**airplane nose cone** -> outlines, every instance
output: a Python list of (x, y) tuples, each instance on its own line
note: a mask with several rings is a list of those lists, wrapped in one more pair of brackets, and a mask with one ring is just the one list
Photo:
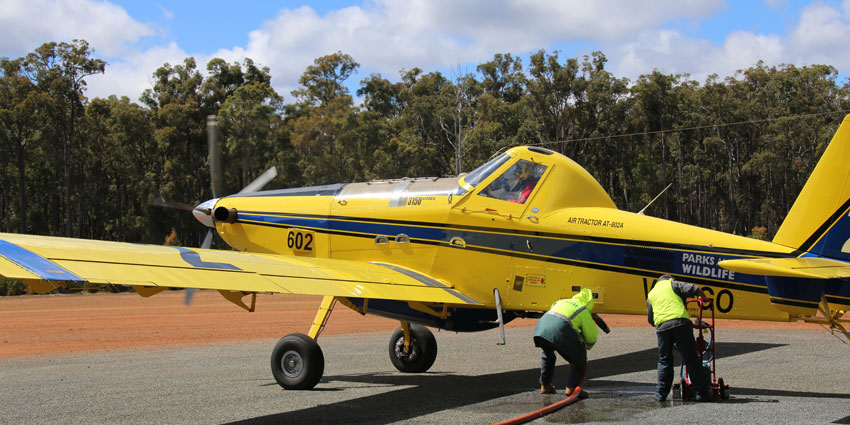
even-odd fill
[(214, 219), (213, 221), (212, 212), (215, 205), (220, 198), (215, 198), (206, 201), (200, 204), (193, 209), (193, 214), (197, 220), (203, 224), (208, 227), (215, 228)]

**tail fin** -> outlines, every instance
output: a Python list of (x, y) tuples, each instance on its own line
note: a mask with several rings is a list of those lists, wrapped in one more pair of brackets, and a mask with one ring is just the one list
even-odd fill
[(847, 115), (832, 139), (775, 236), (772, 242), (820, 256), (850, 261), (850, 194), (850, 115)]

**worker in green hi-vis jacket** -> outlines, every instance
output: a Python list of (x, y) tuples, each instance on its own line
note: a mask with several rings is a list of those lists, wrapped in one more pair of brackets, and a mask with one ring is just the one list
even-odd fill
[[(597, 341), (597, 324), (607, 333), (608, 329), (603, 320), (592, 313), (593, 305), (593, 295), (590, 289), (586, 288), (571, 298), (558, 300), (551, 307), (539, 320), (535, 328), (534, 337), (535, 346), (542, 349), (540, 382), (542, 394), (555, 393), (555, 388), (552, 383), (556, 358), (554, 352), (556, 351), (572, 366), (567, 380), (566, 395), (571, 395), (584, 375), (587, 367), (587, 352)], [(584, 398), (588, 397), (587, 391), (581, 391), (579, 397)]]
[(658, 346), (658, 380), (656, 388), (656, 399), (664, 402), (671, 388), (674, 373), (673, 366), (674, 358), (673, 351), (674, 345), (681, 354), (696, 393), (696, 401), (711, 401), (713, 397), (708, 375), (702, 366), (702, 362), (696, 347), (690, 315), (686, 309), (685, 299), (697, 296), (701, 299), (705, 298), (703, 291), (696, 285), (673, 280), (670, 275), (662, 275), (647, 295), (647, 317), (650, 324), (656, 327)]

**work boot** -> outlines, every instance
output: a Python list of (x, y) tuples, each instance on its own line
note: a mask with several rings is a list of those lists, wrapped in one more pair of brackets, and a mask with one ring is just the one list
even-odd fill
[[(578, 396), (578, 399), (585, 399), (589, 397), (589, 395), (586, 391), (582, 390)], [(565, 393), (568, 397), (573, 393), (574, 389), (574, 388), (567, 387), (565, 391)]]
[(553, 394), (556, 392), (556, 388), (553, 385), (549, 384), (545, 384), (541, 386), (541, 394)]

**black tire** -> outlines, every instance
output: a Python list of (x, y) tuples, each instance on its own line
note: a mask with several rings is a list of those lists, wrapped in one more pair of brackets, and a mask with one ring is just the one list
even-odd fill
[(322, 351), (316, 341), (304, 334), (294, 333), (280, 339), (275, 346), (271, 358), (271, 367), (274, 378), (281, 387), (288, 390), (301, 390), (312, 389), (320, 380), (323, 375), (324, 367), (324, 359)]
[(404, 353), (404, 335), (402, 329), (398, 328), (392, 335), (389, 345), (389, 355), (392, 362), (396, 369), (404, 373), (421, 373), (426, 371), (434, 364), (437, 354), (437, 345), (436, 340), (432, 332), (425, 327), (411, 325), (410, 328), (411, 339), (410, 344), (410, 349), (408, 353)]
[(721, 400), (725, 400), (729, 399), (730, 395), (729, 387), (725, 385), (724, 381), (722, 378), (718, 379), (719, 394)]

